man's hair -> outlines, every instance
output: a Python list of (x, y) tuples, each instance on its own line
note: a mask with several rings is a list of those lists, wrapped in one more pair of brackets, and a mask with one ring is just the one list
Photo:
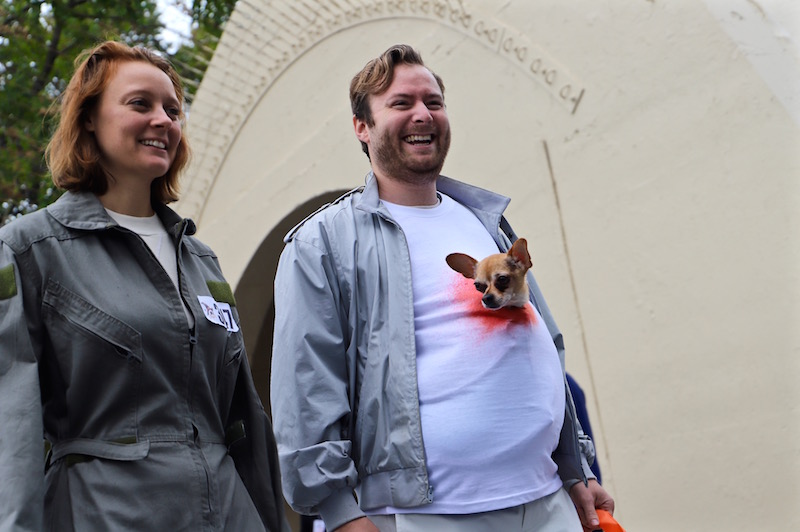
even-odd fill
[[(106, 41), (79, 54), (75, 61), (76, 69), (61, 97), (57, 115), (58, 125), (45, 151), (45, 157), (54, 183), (58, 188), (75, 191), (86, 191), (101, 195), (108, 190), (108, 177), (101, 165), (101, 154), (95, 136), (86, 129), (86, 123), (97, 106), (104, 91), (121, 63), (139, 61), (154, 65), (166, 74), (172, 82), (181, 109), (179, 119), (184, 120), (183, 108), (184, 92), (179, 76), (170, 62), (153, 51), (140, 46), (132, 47), (120, 42)], [(178, 199), (178, 176), (188, 162), (191, 151), (186, 137), (182, 135), (177, 149), (175, 159), (166, 174), (154, 180), (151, 186), (152, 201), (167, 203)]]
[[(397, 44), (388, 49), (378, 57), (369, 61), (360, 72), (353, 77), (350, 86), (350, 95), (351, 109), (354, 117), (365, 122), (370, 127), (374, 125), (374, 120), (371, 112), (369, 100), (370, 96), (381, 94), (387, 90), (393, 81), (395, 67), (402, 64), (411, 65), (419, 65), (426, 68), (421, 56), (415, 49), (408, 45), (402, 44)], [(444, 94), (444, 85), (442, 79), (428, 68), (438, 84), (443, 96)], [(362, 149), (369, 158), (368, 147), (365, 142), (361, 142)]]

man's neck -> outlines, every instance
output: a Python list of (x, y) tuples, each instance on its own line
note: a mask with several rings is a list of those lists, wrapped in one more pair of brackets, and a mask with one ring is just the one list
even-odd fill
[(436, 188), (436, 179), (421, 183), (411, 183), (392, 179), (382, 178), (376, 174), (376, 178), (378, 182), (378, 192), (380, 199), (399, 205), (410, 206), (432, 206), (437, 204), (438, 200)]

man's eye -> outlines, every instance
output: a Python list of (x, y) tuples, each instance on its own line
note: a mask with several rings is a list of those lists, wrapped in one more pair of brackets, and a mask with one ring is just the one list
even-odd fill
[(482, 293), (484, 293), (485, 292), (487, 288), (487, 284), (479, 282), (475, 282), (474, 285), (476, 289), (477, 290)]
[(495, 282), (495, 286), (498, 290), (503, 291), (508, 288), (510, 284), (510, 280), (509, 276), (505, 275), (501, 275), (496, 278)]

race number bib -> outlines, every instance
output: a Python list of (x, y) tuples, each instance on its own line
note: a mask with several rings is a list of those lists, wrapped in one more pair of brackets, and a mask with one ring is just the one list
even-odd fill
[(231, 307), (228, 303), (219, 302), (215, 301), (213, 297), (209, 296), (197, 296), (206, 318), (213, 323), (225, 327), (228, 331), (233, 332), (239, 331), (239, 327), (234, 319)]

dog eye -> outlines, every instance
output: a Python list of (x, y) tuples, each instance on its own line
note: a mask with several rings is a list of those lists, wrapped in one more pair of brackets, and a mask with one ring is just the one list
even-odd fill
[(487, 284), (479, 282), (475, 282), (474, 284), (476, 289), (477, 290), (482, 293), (484, 293), (485, 292), (487, 288)]
[(506, 275), (501, 275), (496, 278), (494, 285), (498, 290), (503, 291), (509, 287), (510, 283), (510, 277)]

